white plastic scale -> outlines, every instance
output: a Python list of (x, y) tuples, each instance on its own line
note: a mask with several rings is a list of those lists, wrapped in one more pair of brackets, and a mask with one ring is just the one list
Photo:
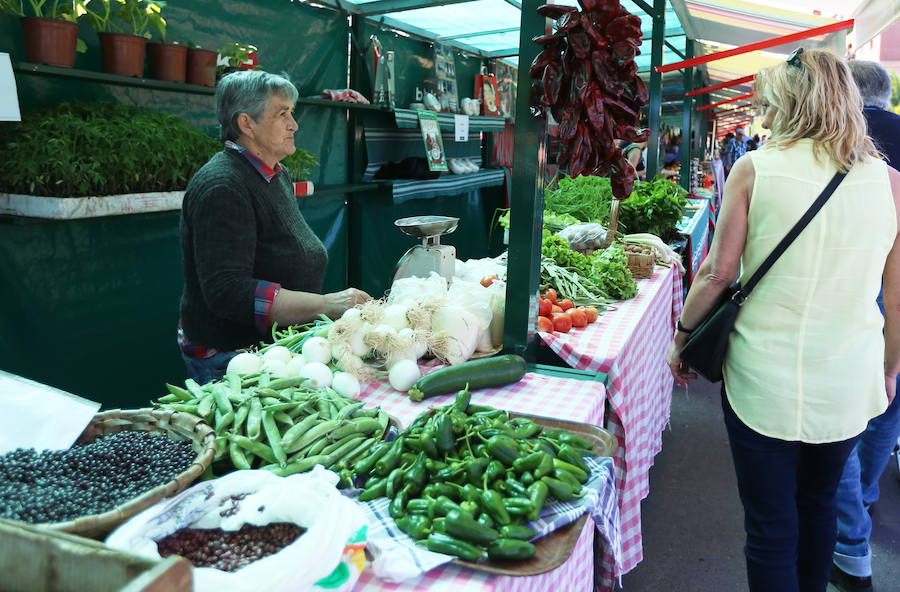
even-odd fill
[(440, 236), (452, 233), (456, 230), (460, 218), (441, 216), (415, 216), (396, 220), (394, 224), (405, 234), (422, 239), (422, 243), (413, 246), (402, 256), (395, 266), (390, 283), (396, 280), (411, 277), (427, 278), (433, 270), (446, 279), (448, 283), (452, 280), (455, 270), (456, 250), (454, 246), (440, 244)]

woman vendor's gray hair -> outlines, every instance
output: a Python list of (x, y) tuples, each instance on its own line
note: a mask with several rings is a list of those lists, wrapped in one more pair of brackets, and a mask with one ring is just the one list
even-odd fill
[(848, 60), (848, 65), (862, 97), (864, 105), (885, 109), (889, 109), (892, 90), (890, 77), (887, 71), (881, 64), (872, 61), (854, 60)]
[(223, 76), (216, 85), (216, 116), (221, 128), (221, 141), (236, 140), (241, 134), (236, 118), (242, 113), (246, 113), (257, 122), (262, 115), (271, 94), (277, 94), (295, 103), (299, 93), (295, 86), (285, 76), (274, 74), (260, 70), (239, 70)]

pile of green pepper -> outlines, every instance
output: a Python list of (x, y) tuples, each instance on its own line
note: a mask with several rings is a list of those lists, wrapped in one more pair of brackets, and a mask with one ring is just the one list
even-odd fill
[(430, 409), (421, 415), (393, 441), (376, 444), (367, 456), (354, 464), (353, 471), (356, 481), (365, 484), (359, 500), (367, 501), (382, 497), (390, 497), (389, 512), (399, 528), (434, 552), (454, 555), (468, 561), (478, 561), (486, 554), (492, 560), (527, 560), (535, 554), (536, 548), (529, 541), (537, 533), (525, 524), (537, 519), (543, 507), (555, 500), (566, 501), (582, 495), (582, 487), (590, 475), (584, 456), (594, 456), (591, 443), (565, 430), (547, 429), (527, 418), (511, 418), (506, 411), (470, 403), (470, 392), (466, 389), (458, 393), (452, 405)]

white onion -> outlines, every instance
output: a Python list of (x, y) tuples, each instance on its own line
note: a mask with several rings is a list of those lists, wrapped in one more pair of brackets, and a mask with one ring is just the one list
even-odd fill
[(308, 362), (319, 362), (326, 364), (330, 362), (332, 358), (331, 349), (327, 340), (322, 337), (312, 337), (305, 341), (302, 347), (302, 354)]
[(332, 373), (329, 367), (320, 362), (309, 362), (301, 368), (299, 375), (307, 379), (308, 384), (314, 388), (324, 388), (330, 386), (332, 382)]
[(340, 395), (351, 398), (355, 398), (360, 393), (361, 389), (360, 383), (353, 375), (346, 372), (338, 372), (334, 374), (331, 385), (334, 390)]
[(359, 308), (352, 307), (346, 310), (341, 316), (341, 320), (346, 321), (351, 327), (355, 327), (361, 323), (361, 312)]
[(409, 324), (407, 316), (407, 307), (399, 304), (393, 304), (386, 307), (383, 312), (380, 323), (391, 327), (397, 331), (400, 331), (406, 328), (409, 328)]
[(243, 352), (238, 354), (230, 360), (227, 366), (226, 374), (237, 374), (241, 375), (254, 374), (261, 371), (263, 364), (263, 359), (255, 353)]
[(264, 361), (275, 360), (281, 361), (283, 363), (287, 363), (293, 356), (292, 352), (287, 348), (280, 345), (272, 345), (262, 355)]
[(363, 323), (359, 328), (351, 333), (349, 337), (349, 345), (353, 354), (361, 358), (365, 357), (369, 354), (371, 350), (365, 343), (364, 337), (374, 328), (370, 323)]
[(422, 376), (416, 361), (401, 359), (395, 363), (389, 371), (388, 376), (390, 385), (396, 390), (403, 392), (408, 391), (417, 380)]
[(287, 375), (289, 377), (296, 377), (300, 376), (300, 371), (307, 363), (303, 355), (296, 355), (286, 363)]
[(264, 360), (264, 362), (261, 371), (268, 373), (275, 377), (281, 378), (289, 376), (287, 365), (280, 360), (276, 359)]

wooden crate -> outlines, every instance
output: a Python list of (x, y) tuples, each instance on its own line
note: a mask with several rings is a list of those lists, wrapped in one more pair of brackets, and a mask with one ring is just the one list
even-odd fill
[(43, 592), (189, 592), (193, 590), (191, 566), (187, 560), (174, 556), (158, 561), (154, 561), (112, 549), (97, 541), (20, 522), (0, 519), (0, 571), (3, 575), (0, 587), (5, 592), (31, 592), (39, 590)]

